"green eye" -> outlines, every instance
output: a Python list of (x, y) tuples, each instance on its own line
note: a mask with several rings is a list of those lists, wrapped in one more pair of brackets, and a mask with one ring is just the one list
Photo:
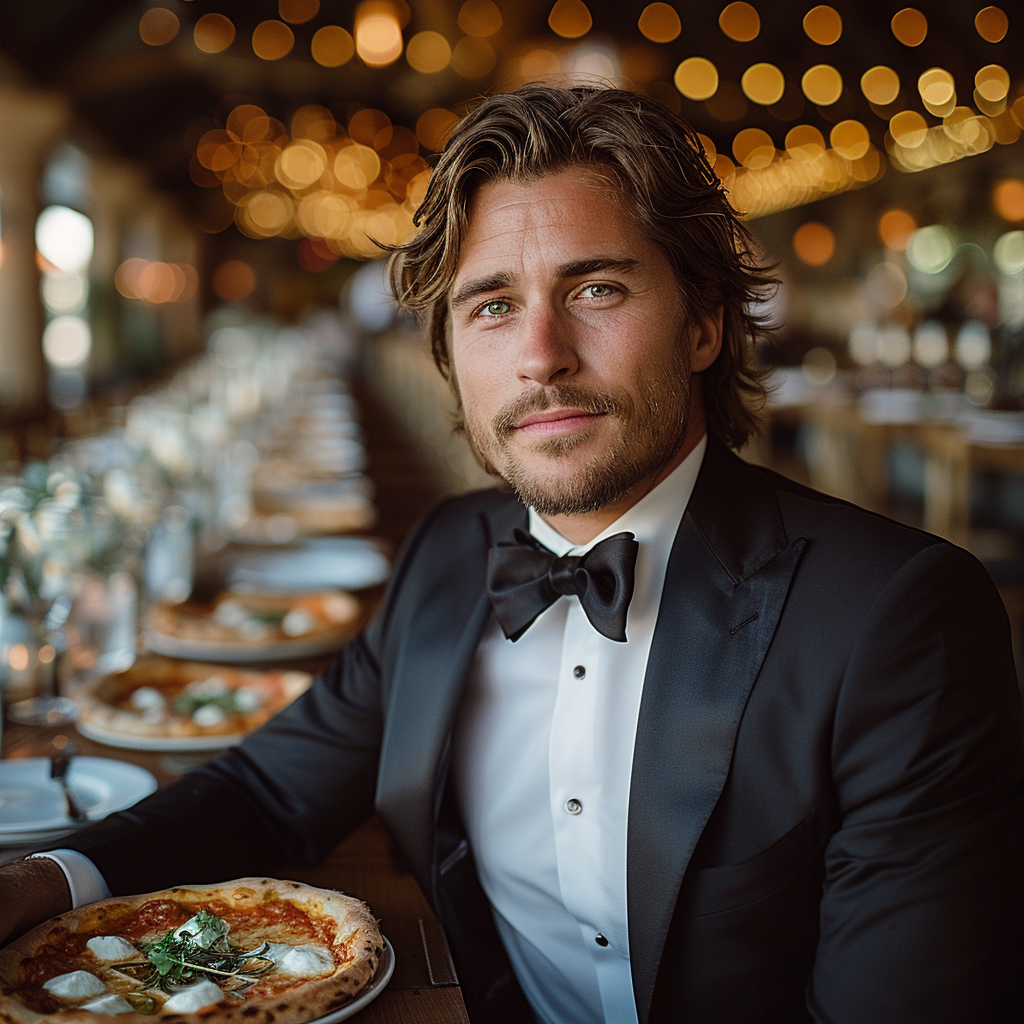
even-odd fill
[(501, 300), (496, 300), (485, 305), (484, 311), (487, 315), (496, 316), (502, 315), (508, 313), (511, 307), (508, 302)]
[(612, 293), (612, 287), (606, 284), (596, 284), (588, 287), (588, 291), (590, 292), (592, 297), (606, 297)]

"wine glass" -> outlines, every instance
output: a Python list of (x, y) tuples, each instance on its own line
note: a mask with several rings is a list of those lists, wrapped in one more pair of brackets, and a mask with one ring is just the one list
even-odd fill
[(94, 553), (97, 523), (96, 510), (69, 504), (57, 497), (43, 498), (33, 509), (26, 509), (16, 518), (9, 548), (8, 592), (16, 608), (23, 614), (36, 639), (39, 682), (38, 695), (11, 705), (8, 712), (12, 720), (25, 724), (54, 726), (72, 723), (77, 716), (77, 704), (59, 693), (60, 657), (66, 646), (63, 628), (72, 609), (75, 581)]

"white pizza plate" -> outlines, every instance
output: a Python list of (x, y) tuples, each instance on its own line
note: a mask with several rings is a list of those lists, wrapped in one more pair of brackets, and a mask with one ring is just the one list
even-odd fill
[(183, 752), (221, 750), (239, 744), (246, 734), (240, 733), (216, 735), (168, 737), (139, 735), (135, 736), (106, 729), (101, 726), (79, 720), (74, 727), (84, 736), (97, 742), (113, 747), (143, 751), (166, 752)]
[(233, 557), (227, 570), (228, 588), (237, 592), (255, 591), (288, 594), (335, 588), (350, 590), (359, 590), (385, 582), (390, 574), (390, 563), (376, 543), (366, 538), (312, 538), (292, 548), (264, 553), (253, 552)]
[[(50, 761), (46, 757), (0, 760), (0, 847), (42, 841), (79, 827), (67, 816), (63, 793), (58, 783), (50, 778)], [(142, 767), (116, 760), (87, 756), (73, 757), (67, 776), (69, 788), (91, 822), (131, 806), (157, 789), (156, 778)]]
[(168, 635), (148, 627), (145, 632), (146, 645), (151, 652), (167, 657), (234, 664), (264, 664), (270, 662), (306, 659), (332, 655), (341, 650), (347, 640), (352, 634), (352, 630), (315, 637), (302, 637), (265, 643), (233, 643), (195, 640)]
[(383, 938), (383, 953), (376, 972), (368, 987), (354, 1000), (339, 1009), (317, 1019), (309, 1024), (332, 1024), (349, 1019), (378, 997), (391, 979), (395, 965), (395, 957), (393, 949), (387, 938)]

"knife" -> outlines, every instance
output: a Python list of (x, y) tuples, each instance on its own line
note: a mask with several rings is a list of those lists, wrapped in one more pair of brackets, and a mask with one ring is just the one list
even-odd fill
[(73, 743), (67, 742), (63, 745), (58, 745), (55, 740), (55, 748), (50, 756), (51, 768), (50, 774), (52, 779), (58, 781), (62, 788), (65, 799), (68, 817), (76, 823), (83, 823), (87, 821), (87, 816), (75, 800), (68, 787), (66, 777), (71, 761), (77, 750)]

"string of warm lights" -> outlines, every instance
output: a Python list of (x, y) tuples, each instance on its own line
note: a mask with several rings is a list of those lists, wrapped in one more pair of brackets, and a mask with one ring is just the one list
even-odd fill
[[(251, 103), (234, 107), (223, 126), (206, 132), (194, 148), (191, 177), (198, 185), (222, 190), (231, 211), (215, 228), (234, 222), (249, 237), (302, 237), (317, 242), (316, 259), (346, 256), (368, 258), (381, 252), (373, 240), (394, 245), (412, 232), (412, 215), (430, 174), (420, 149), (437, 150), (457, 116), (439, 107), (422, 114), (413, 130), (393, 124), (381, 110), (360, 111), (344, 125), (323, 107), (303, 107), (286, 126)], [(781, 148), (761, 129), (743, 128), (732, 140), (732, 158), (707, 149), (736, 209), (750, 219), (869, 184), (884, 174), (888, 158), (899, 171), (914, 172), (1016, 142), (1024, 125), (1024, 97), (1005, 68), (991, 63), (976, 71), (969, 106), (959, 100), (953, 74), (937, 66), (919, 75), (915, 95), (890, 66), (872, 66), (860, 76), (860, 89), (885, 129), (846, 117), (833, 126), (827, 144), (819, 129), (801, 123), (790, 129)], [(502, 82), (512, 86), (528, 80), (600, 80), (650, 93), (680, 108), (680, 97), (702, 104), (724, 126), (741, 119), (751, 103), (786, 121), (798, 121), (806, 100), (829, 120), (850, 92), (838, 67), (824, 59), (809, 65), (796, 82), (769, 61), (752, 62), (736, 81), (723, 80), (715, 63), (700, 54), (686, 57), (670, 72), (662, 48), (681, 39), (683, 23), (675, 6), (662, 1), (645, 5), (636, 24), (646, 44), (619, 47), (602, 40), (583, 42), (595, 25), (585, 0), (555, 0), (546, 19), (554, 41), (509, 49), (501, 70)], [(406, 0), (366, 0), (356, 5), (350, 28), (330, 23), (316, 27), (309, 42), (309, 56), (323, 67), (336, 68), (356, 58), (369, 68), (389, 67), (403, 56), (412, 70), (430, 76), (450, 68), (469, 80), (484, 78), (498, 66), (492, 39), (503, 27), (503, 15), (494, 0), (465, 0), (458, 12), (458, 40), (429, 29), (404, 38), (412, 13)], [(297, 55), (294, 26), (310, 23), (320, 14), (320, 0), (278, 0), (279, 18), (259, 22), (250, 35), (253, 54), (267, 62)], [(226, 15), (207, 11), (191, 27), (194, 46), (209, 55), (223, 52), (236, 43), (236, 26)], [(761, 35), (761, 16), (751, 3), (728, 2), (719, 13), (718, 26), (730, 42), (745, 45)], [(809, 8), (801, 22), (805, 36), (819, 47), (834, 47), (843, 36), (843, 18), (836, 8), (823, 4)], [(152, 46), (165, 45), (179, 35), (180, 21), (172, 11), (153, 6), (140, 17), (140, 36)], [(889, 23), (894, 38), (906, 48), (920, 47), (929, 34), (926, 14), (909, 7), (896, 12)], [(1000, 7), (979, 9), (973, 23), (983, 41), (999, 44), (1009, 32), (1009, 18)], [(872, 132), (885, 138), (882, 146), (871, 145)]]

